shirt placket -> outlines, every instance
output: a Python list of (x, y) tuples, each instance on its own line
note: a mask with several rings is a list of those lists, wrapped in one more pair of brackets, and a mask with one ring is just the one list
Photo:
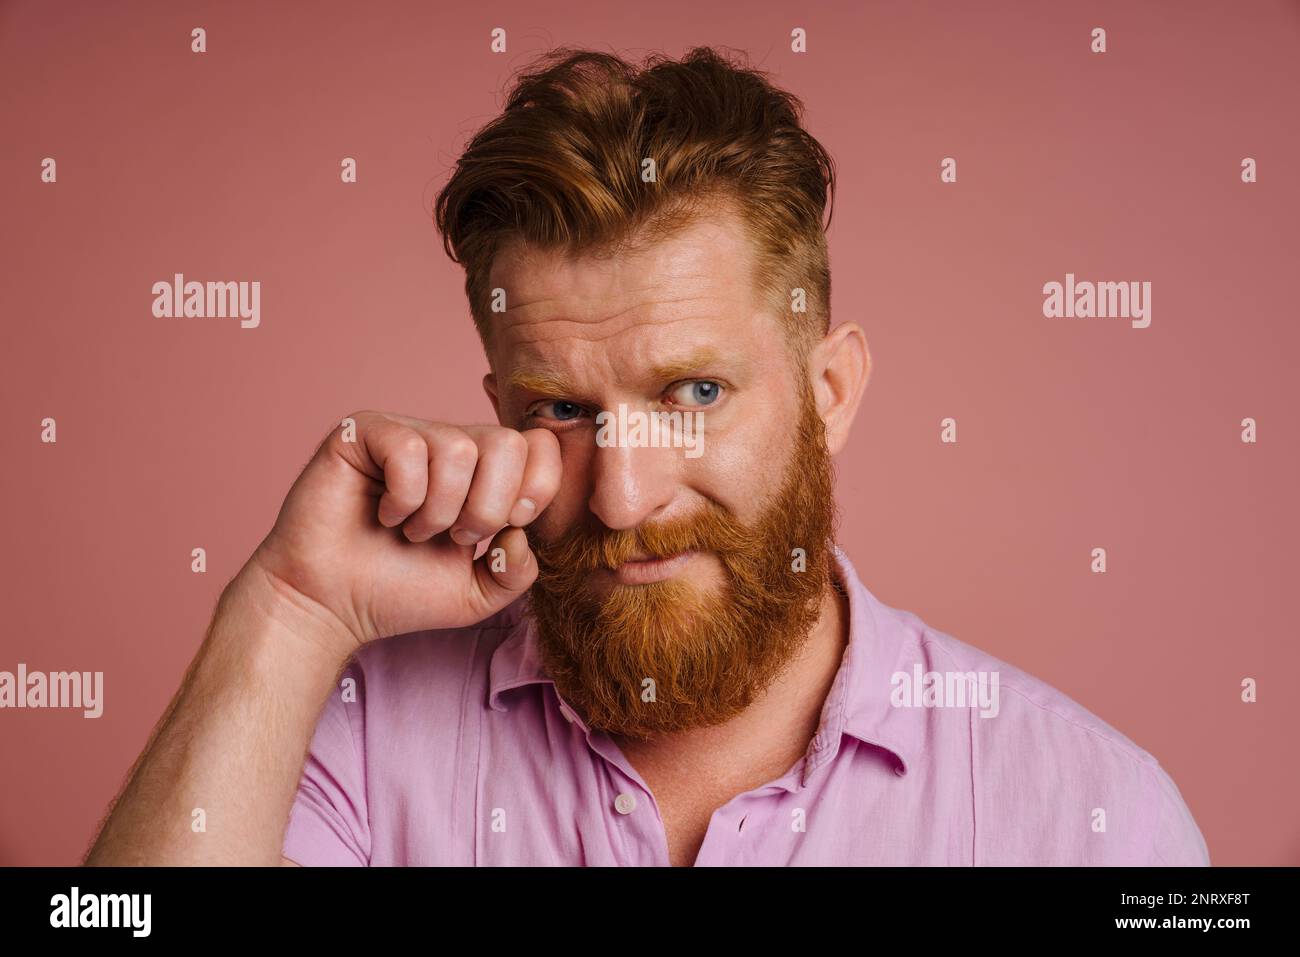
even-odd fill
[(606, 763), (610, 785), (609, 792), (599, 796), (609, 832), (617, 835), (622, 852), (621, 866), (669, 866), (666, 831), (656, 802), (648, 787), (608, 735), (590, 730), (562, 698), (558, 707), (565, 719), (583, 731), (588, 747)]

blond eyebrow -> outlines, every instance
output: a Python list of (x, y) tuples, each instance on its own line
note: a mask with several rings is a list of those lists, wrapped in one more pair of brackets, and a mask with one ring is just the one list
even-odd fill
[(714, 349), (706, 347), (698, 350), (683, 360), (672, 361), (652, 368), (651, 375), (656, 381), (668, 381), (687, 377), (719, 362), (719, 355)]
[(562, 397), (574, 394), (577, 390), (572, 381), (567, 377), (559, 373), (549, 371), (541, 372), (533, 372), (518, 370), (509, 375), (508, 383), (515, 387), (542, 395), (554, 397)]

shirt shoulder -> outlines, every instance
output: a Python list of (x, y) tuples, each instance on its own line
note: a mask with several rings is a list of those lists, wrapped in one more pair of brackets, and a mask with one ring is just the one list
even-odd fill
[[(936, 725), (925, 735), (950, 765), (962, 751), (970, 780), (976, 836), (975, 861), (984, 864), (1062, 864), (1209, 865), (1206, 843), (1175, 782), (1150, 752), (1049, 683), (925, 623), (916, 614), (873, 602), (880, 626), (894, 628), (905, 649), (899, 660), (915, 659), (928, 671), (965, 675), (967, 681), (986, 681), (992, 707), (969, 706), (955, 734), (951, 718), (927, 717)], [(948, 720), (948, 734), (940, 733), (937, 721)]]

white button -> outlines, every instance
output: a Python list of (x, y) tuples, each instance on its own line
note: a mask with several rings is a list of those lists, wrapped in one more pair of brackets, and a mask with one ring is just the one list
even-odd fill
[(616, 810), (621, 814), (626, 815), (631, 813), (636, 808), (636, 800), (635, 795), (630, 792), (624, 792), (617, 796), (614, 803)]

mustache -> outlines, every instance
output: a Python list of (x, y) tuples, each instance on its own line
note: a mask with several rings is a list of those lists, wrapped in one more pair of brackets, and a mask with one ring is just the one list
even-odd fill
[(755, 547), (757, 535), (717, 503), (709, 502), (692, 514), (675, 519), (645, 524), (634, 529), (614, 529), (586, 524), (570, 528), (557, 541), (545, 542), (530, 525), (525, 529), (543, 576), (549, 570), (583, 573), (603, 569), (609, 570), (631, 561), (666, 558), (685, 551), (715, 552), (723, 555)]

